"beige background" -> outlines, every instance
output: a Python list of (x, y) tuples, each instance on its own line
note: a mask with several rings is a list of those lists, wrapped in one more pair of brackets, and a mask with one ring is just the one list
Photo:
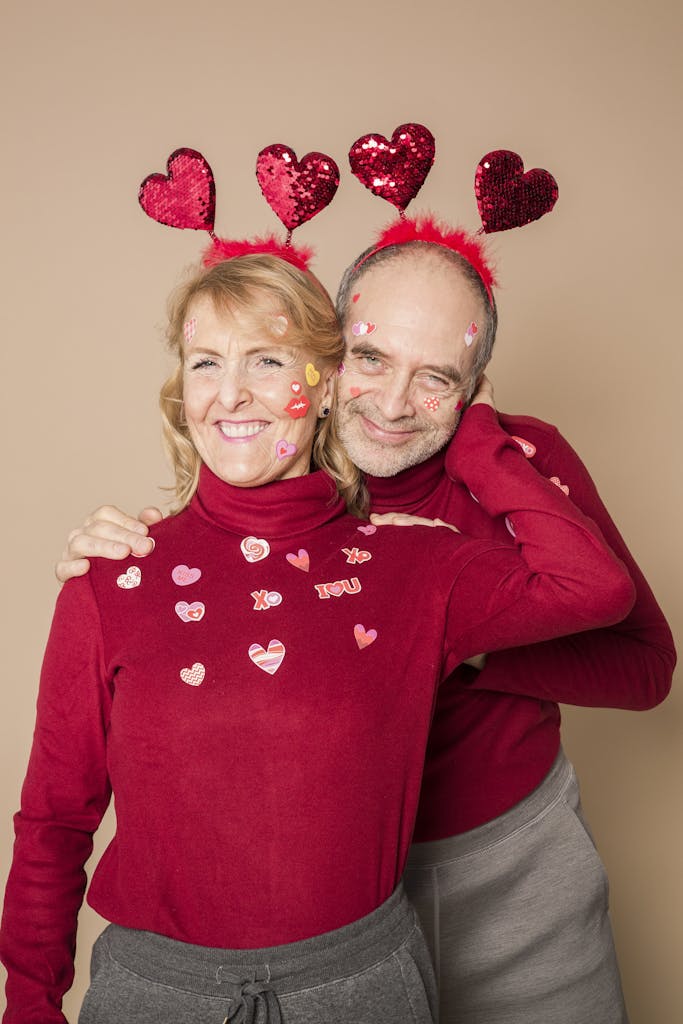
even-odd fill
[[(69, 528), (105, 499), (134, 511), (162, 499), (158, 486), (170, 480), (160, 450), (155, 395), (165, 366), (160, 339), (166, 296), (183, 266), (196, 257), (203, 238), (155, 225), (136, 206), (136, 186), (180, 144), (199, 148), (213, 166), (218, 185), (217, 231), (237, 236), (279, 226), (256, 187), (253, 169), (257, 150), (274, 141), (330, 153), (342, 167), (343, 180), (335, 204), (298, 234), (319, 247), (319, 273), (329, 288), (391, 210), (364, 190), (347, 171), (346, 151), (359, 135), (418, 119), (437, 136), (437, 161), (414, 209), (429, 207), (472, 228), (479, 226), (471, 181), (479, 157), (492, 148), (515, 148), (529, 166), (546, 166), (560, 181), (561, 197), (555, 213), (530, 227), (493, 238), (500, 265), (501, 328), (493, 370), (499, 407), (555, 421), (582, 455), (679, 636), (683, 615), (680, 426), (682, 366), (679, 303), (681, 272), (681, 6), (676, 0), (526, 0), (463, 4), (450, 0), (350, 0), (333, 8), (310, 0), (252, 4), (63, 0), (59, 3), (5, 1), (0, 66), (3, 105), (2, 218), (4, 471), (0, 779), (0, 859), (3, 882), (11, 853), (11, 824), (30, 742), (37, 676), (56, 589), (51, 569)], [(683, 1019), (682, 925), (681, 694), (676, 688), (666, 704), (650, 714), (566, 709), (565, 744), (578, 767), (587, 809), (611, 877), (614, 921), (632, 1024), (673, 1024)], [(73, 1022), (86, 982), (89, 948), (102, 923), (87, 909), (82, 916), (77, 981), (67, 1005)]]

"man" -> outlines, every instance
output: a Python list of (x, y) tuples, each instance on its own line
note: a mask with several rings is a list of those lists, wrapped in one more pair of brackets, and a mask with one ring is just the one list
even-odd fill
[[(638, 596), (632, 613), (616, 627), (480, 658), (477, 667), (461, 666), (441, 691), (433, 725), (414, 844), (406, 880), (432, 948), (440, 984), (441, 1024), (623, 1024), (627, 1021), (609, 922), (606, 875), (582, 818), (576, 778), (560, 747), (558, 702), (639, 709), (656, 706), (668, 693), (675, 657), (670, 631), (647, 585), (606, 512), (582, 463), (554, 427), (528, 417), (499, 417), (541, 474), (552, 479), (595, 521), (633, 576)], [(366, 475), (375, 523), (412, 521), (404, 514), (454, 523), (464, 533), (514, 542), (514, 523), (486, 514), (452, 472), (450, 440), (490, 356), (496, 328), (496, 308), (487, 286), (468, 260), (442, 246), (416, 241), (365, 254), (344, 276), (338, 303), (348, 349), (339, 378), (338, 430), (349, 454)], [(61, 579), (87, 570), (87, 556), (124, 557), (147, 552), (152, 544), (137, 531), (145, 529), (114, 509), (102, 509), (73, 535), (57, 576)], [(156, 510), (146, 510), (148, 523), (161, 516)]]

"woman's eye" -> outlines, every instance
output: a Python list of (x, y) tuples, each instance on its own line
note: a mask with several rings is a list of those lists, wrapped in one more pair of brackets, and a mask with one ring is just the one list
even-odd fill
[(217, 365), (214, 360), (208, 358), (204, 358), (191, 364), (191, 370), (196, 370), (215, 367)]
[(282, 362), (274, 357), (262, 357), (259, 361), (258, 365), (268, 368), (282, 367)]

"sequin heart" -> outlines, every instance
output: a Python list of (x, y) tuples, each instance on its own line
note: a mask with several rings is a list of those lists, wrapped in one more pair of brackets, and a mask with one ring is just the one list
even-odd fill
[(191, 568), (184, 564), (179, 564), (171, 572), (173, 582), (179, 586), (185, 586), (190, 585), (198, 581), (202, 574), (201, 570), (195, 567)]
[(249, 646), (248, 653), (250, 658), (255, 665), (263, 671), (272, 675), (278, 670), (285, 656), (285, 647), (283, 643), (278, 640), (274, 639), (269, 642), (267, 650), (263, 648), (260, 644), (254, 643)]
[(286, 554), (286, 560), (293, 566), (305, 572), (308, 572), (310, 567), (310, 560), (308, 552), (304, 549), (299, 549), (298, 554), (290, 553)]
[(361, 650), (370, 645), (376, 640), (378, 634), (376, 629), (371, 629), (366, 631), (364, 625), (359, 623), (354, 626), (354, 636), (359, 649)]
[(201, 602), (194, 602), (190, 604), (184, 601), (176, 602), (175, 609), (176, 613), (181, 620), (185, 622), (200, 621), (203, 617), (205, 613), (205, 605)]
[(267, 202), (289, 231), (312, 218), (331, 202), (337, 190), (339, 182), (339, 170), (335, 161), (324, 153), (310, 152), (298, 160), (294, 151), (285, 145), (275, 144), (262, 149), (257, 158), (256, 174), (261, 190)]
[(403, 211), (419, 191), (434, 161), (435, 147), (434, 138), (427, 128), (417, 123), (407, 123), (396, 128), (390, 141), (380, 134), (372, 133), (356, 139), (349, 152), (349, 159), (352, 172), (373, 194), (380, 196)]
[(133, 589), (139, 586), (141, 582), (141, 570), (136, 566), (132, 566), (127, 568), (125, 572), (117, 577), (117, 586), (122, 589)]
[(378, 528), (373, 524), (369, 523), (357, 527), (357, 530), (368, 536), (374, 534)]
[(191, 686), (199, 686), (203, 681), (205, 677), (205, 666), (199, 662), (195, 662), (191, 668), (184, 668), (180, 670), (180, 677), (182, 681)]
[(210, 166), (200, 153), (188, 148), (181, 148), (174, 151), (167, 160), (167, 175), (156, 173), (149, 175), (140, 186), (138, 197), (141, 207), (153, 219), (161, 223), (175, 227), (212, 231), (214, 226), (215, 204), (215, 184)]
[(546, 170), (535, 168), (525, 173), (523, 161), (517, 153), (505, 149), (487, 153), (479, 163), (475, 175), (475, 194), (484, 232), (490, 233), (522, 226), (541, 217), (552, 210), (558, 198), (558, 186), (553, 176)]
[(291, 443), (284, 439), (280, 439), (276, 444), (276, 456), (280, 461), (288, 457), (291, 457), (295, 455), (297, 451), (297, 446), (293, 443)]
[(265, 559), (270, 554), (270, 546), (267, 540), (250, 536), (243, 539), (240, 546), (243, 555), (247, 562), (253, 563)]

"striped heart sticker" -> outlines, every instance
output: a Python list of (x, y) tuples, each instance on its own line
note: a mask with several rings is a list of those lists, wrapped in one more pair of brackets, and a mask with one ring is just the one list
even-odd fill
[(274, 639), (269, 642), (267, 651), (260, 644), (254, 643), (248, 649), (249, 657), (256, 666), (268, 674), (272, 675), (277, 671), (281, 664), (285, 655), (285, 647), (283, 643), (278, 640)]
[(205, 677), (205, 666), (199, 662), (195, 662), (191, 668), (185, 668), (181, 669), (180, 674), (182, 681), (191, 686), (199, 686), (203, 681)]

